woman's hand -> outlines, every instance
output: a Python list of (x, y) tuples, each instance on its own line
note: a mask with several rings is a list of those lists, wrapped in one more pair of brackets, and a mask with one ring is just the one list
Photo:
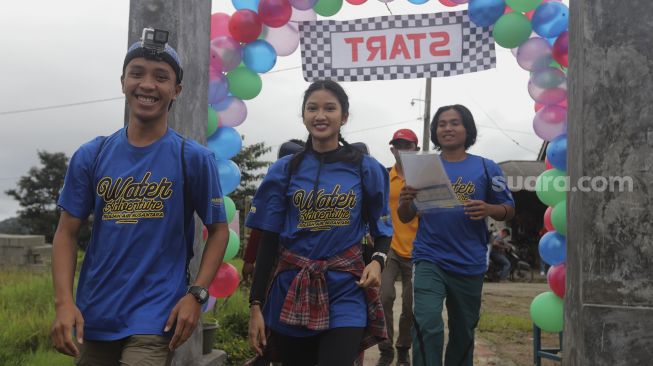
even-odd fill
[(371, 287), (376, 287), (380, 286), (381, 276), (381, 266), (379, 262), (373, 259), (365, 268), (362, 275), (360, 280), (356, 282), (360, 287), (364, 288)]
[(260, 305), (251, 305), (250, 312), (249, 329), (248, 333), (249, 337), (249, 342), (251, 346), (259, 356), (262, 356), (264, 349), (266, 345), (265, 324), (263, 318)]
[(485, 202), (481, 200), (469, 200), (464, 203), (464, 212), (470, 219), (475, 220), (480, 220), (485, 218), (491, 214), (490, 209), (490, 205)]

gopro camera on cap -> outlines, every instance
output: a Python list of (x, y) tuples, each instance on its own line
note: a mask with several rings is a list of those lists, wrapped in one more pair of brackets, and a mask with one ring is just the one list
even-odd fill
[(145, 49), (151, 51), (155, 54), (161, 52), (163, 52), (168, 41), (169, 32), (168, 31), (151, 28), (144, 28), (143, 31), (141, 40), (142, 46)]

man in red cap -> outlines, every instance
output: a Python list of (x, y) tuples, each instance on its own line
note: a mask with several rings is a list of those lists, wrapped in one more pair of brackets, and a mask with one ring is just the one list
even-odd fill
[(405, 181), (399, 155), (400, 151), (419, 151), (417, 135), (410, 129), (400, 129), (395, 132), (390, 142), (392, 152), (396, 161), (390, 172), (390, 206), (394, 231), (385, 269), (382, 273), (381, 286), (381, 298), (386, 320), (386, 325), (388, 329), (388, 340), (379, 345), (381, 356), (377, 365), (379, 366), (392, 365), (395, 353), (393, 346), (393, 305), (396, 296), (394, 284), (397, 276), (401, 276), (402, 286), (402, 310), (399, 320), (399, 333), (396, 340), (397, 358), (397, 365), (404, 366), (410, 365), (409, 351), (412, 343), (411, 335), (412, 319), (412, 266), (411, 259), (412, 245), (416, 234), (418, 222), (417, 217), (405, 224), (399, 220), (397, 213), (401, 188), (405, 185)]

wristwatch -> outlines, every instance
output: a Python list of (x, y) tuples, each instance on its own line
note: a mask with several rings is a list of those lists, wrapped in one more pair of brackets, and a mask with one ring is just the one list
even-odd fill
[(187, 295), (189, 293), (194, 296), (198, 303), (200, 304), (204, 304), (208, 301), (209, 297), (209, 295), (208, 291), (205, 287), (199, 286), (190, 286), (187, 291)]
[(381, 266), (381, 270), (383, 270), (385, 266), (387, 260), (387, 256), (385, 253), (381, 252), (374, 252), (371, 257), (372, 260), (377, 260)]

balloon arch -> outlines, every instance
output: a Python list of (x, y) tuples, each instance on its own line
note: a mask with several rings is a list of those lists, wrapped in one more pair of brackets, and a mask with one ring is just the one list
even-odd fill
[[(551, 266), (547, 276), (551, 291), (540, 294), (533, 300), (530, 311), (532, 319), (543, 331), (560, 332), (563, 327), (563, 301), (565, 286), (567, 165), (566, 158), (568, 35), (568, 7), (559, 0), (437, 0), (443, 5), (454, 8), (467, 3), (469, 18), (478, 26), (491, 27), (495, 42), (500, 46), (511, 49), (520, 67), (531, 73), (527, 89), (534, 102), (535, 116), (533, 120), (533, 128), (538, 137), (549, 142), (546, 153), (546, 171), (537, 178), (536, 192), (540, 200), (549, 206), (544, 217), (544, 224), (548, 232), (540, 239), (539, 250), (541, 258)], [(231, 159), (242, 149), (242, 140), (235, 128), (244, 122), (247, 116), (246, 100), (254, 99), (263, 88), (260, 74), (272, 70), (279, 56), (287, 56), (296, 51), (300, 41), (298, 22), (317, 20), (317, 15), (328, 17), (336, 15), (343, 5), (343, 0), (231, 0), (236, 10), (233, 14), (214, 13), (211, 17), (210, 71), (208, 125), (208, 145), (217, 157), (222, 189), (225, 195), (234, 191), (240, 183), (240, 169)], [(236, 269), (226, 264), (218, 272), (210, 290), (213, 296), (226, 297), (235, 291), (238, 280)], [(232, 240), (231, 235), (227, 252), (231, 258), (236, 254), (239, 245), (237, 236)], [(361, 5), (369, 0), (345, 0), (351, 5)], [(426, 4), (429, 0), (405, 0), (416, 5)], [(388, 4), (394, 0), (377, 0)]]

